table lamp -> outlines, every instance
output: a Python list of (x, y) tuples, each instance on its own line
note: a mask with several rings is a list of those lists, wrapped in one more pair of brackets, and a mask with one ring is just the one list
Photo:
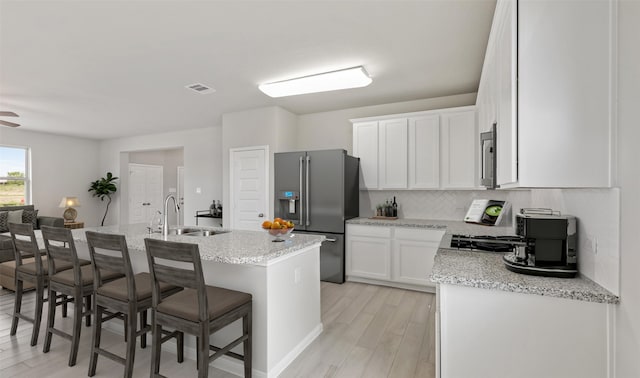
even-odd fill
[(79, 201), (77, 197), (63, 197), (59, 205), (62, 208), (66, 208), (63, 214), (64, 222), (67, 223), (74, 223), (78, 212), (72, 207), (79, 207), (80, 205)]

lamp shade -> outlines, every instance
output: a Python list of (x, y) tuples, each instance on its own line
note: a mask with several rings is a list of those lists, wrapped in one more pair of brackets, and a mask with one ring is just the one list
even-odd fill
[(63, 208), (70, 207), (79, 207), (80, 203), (77, 197), (71, 196), (69, 197), (63, 197), (59, 205), (59, 207)]

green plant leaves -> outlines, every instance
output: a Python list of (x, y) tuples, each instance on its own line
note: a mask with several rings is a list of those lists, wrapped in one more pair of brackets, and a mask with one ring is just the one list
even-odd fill
[(104, 201), (105, 197), (108, 199), (107, 207), (104, 216), (102, 220), (102, 225), (104, 225), (104, 221), (106, 217), (111, 201), (111, 195), (117, 191), (117, 188), (115, 182), (118, 178), (118, 177), (113, 176), (111, 172), (107, 172), (106, 177), (101, 178), (95, 181), (90, 183), (90, 187), (87, 191), (92, 192), (93, 197), (98, 197), (102, 201)]

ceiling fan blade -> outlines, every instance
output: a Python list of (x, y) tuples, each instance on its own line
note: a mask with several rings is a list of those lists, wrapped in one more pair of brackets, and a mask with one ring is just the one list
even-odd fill
[(12, 127), (18, 127), (21, 125), (16, 123), (0, 120), (0, 125), (2, 125)]
[(18, 114), (15, 113), (10, 111), (0, 111), (0, 116), (6, 116), (15, 117), (19, 117)]

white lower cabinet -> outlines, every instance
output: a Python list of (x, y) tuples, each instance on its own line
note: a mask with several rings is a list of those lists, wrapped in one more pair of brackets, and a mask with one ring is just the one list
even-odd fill
[(419, 228), (395, 227), (388, 227), (347, 224), (346, 235), (346, 280), (379, 284), (404, 288), (432, 291), (435, 286), (429, 279), (436, 253), (441, 240), (444, 235), (444, 231)]
[(571, 377), (590, 378), (613, 377), (611, 369), (613, 362), (613, 314), (615, 305), (552, 297), (444, 284), (440, 284), (437, 291), (436, 340), (436, 377), (443, 378), (469, 377), (480, 378), (511, 377), (528, 378), (551, 377)]

